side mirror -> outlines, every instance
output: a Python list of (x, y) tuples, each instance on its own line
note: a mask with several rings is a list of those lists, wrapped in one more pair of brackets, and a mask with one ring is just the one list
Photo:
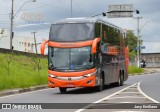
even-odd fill
[(97, 43), (100, 42), (100, 38), (96, 38), (93, 40), (92, 47), (92, 52), (93, 54), (96, 53), (97, 49)]
[(40, 50), (42, 55), (44, 55), (45, 47), (48, 43), (48, 40), (47, 40), (41, 44)]

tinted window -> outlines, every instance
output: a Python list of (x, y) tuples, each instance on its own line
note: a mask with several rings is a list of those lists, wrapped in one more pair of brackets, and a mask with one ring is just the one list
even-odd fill
[(101, 31), (100, 32), (101, 28), (101, 23), (96, 23), (95, 26), (95, 35), (96, 37), (100, 37), (100, 33)]
[(110, 45), (118, 45), (119, 47), (120, 41), (120, 31), (117, 29), (113, 27), (103, 24), (102, 27), (102, 42), (104, 43), (108, 43)]
[(51, 26), (49, 38), (52, 41), (56, 41), (58, 42), (63, 41), (65, 42), (76, 41), (89, 40), (94, 38), (94, 24), (88, 23), (77, 23), (79, 24), (75, 23), (68, 23), (66, 24), (56, 24)]
[(65, 48), (67, 49), (57, 48), (49, 47), (49, 67), (50, 69), (65, 70), (78, 70), (92, 68), (93, 66), (93, 64), (91, 52), (91, 47), (72, 48)]

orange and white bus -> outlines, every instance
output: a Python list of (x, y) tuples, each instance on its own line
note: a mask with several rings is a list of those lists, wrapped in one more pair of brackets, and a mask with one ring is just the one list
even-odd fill
[(96, 87), (99, 91), (103, 90), (104, 85), (114, 83), (119, 86), (123, 85), (123, 82), (127, 80), (128, 76), (128, 49), (126, 40), (125, 33), (122, 29), (112, 24), (101, 19), (91, 18), (71, 18), (56, 22), (52, 24), (50, 29), (49, 40), (42, 43), (41, 48), (41, 54), (44, 54), (45, 46), (48, 45), (48, 84), (50, 88), (59, 87), (60, 93), (66, 93), (67, 88), (84, 87)]

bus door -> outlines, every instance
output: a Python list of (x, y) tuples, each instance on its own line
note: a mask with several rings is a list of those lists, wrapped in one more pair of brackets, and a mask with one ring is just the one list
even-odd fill
[(102, 60), (103, 66), (103, 70), (105, 74), (105, 80), (106, 84), (109, 83), (111, 83), (113, 79), (112, 76), (113, 70), (113, 66), (111, 62), (112, 60), (112, 56), (106, 54), (102, 54)]
[(113, 56), (111, 61), (112, 69), (112, 82), (116, 82), (118, 80), (119, 68), (119, 61), (117, 57)]

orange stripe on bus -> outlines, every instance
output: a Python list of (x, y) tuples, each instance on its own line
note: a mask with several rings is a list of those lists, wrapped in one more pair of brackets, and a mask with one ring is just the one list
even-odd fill
[(94, 68), (92, 69), (78, 72), (65, 72), (67, 71), (61, 72), (48, 70), (48, 74), (52, 74), (56, 76), (67, 77), (73, 77), (86, 75), (92, 73), (96, 71), (96, 69)]
[(94, 40), (88, 40), (90, 41), (78, 42), (53, 42), (49, 41), (48, 44), (48, 46), (52, 47), (63, 48), (75, 48), (87, 46), (92, 45), (93, 41)]

